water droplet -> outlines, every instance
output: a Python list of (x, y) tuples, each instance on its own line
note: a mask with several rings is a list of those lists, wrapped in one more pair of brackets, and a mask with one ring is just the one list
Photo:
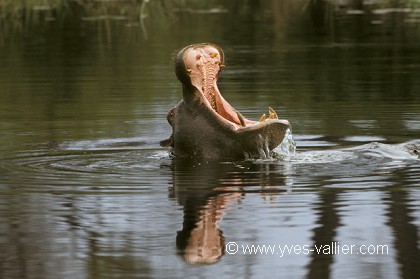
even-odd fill
[(293, 138), (293, 135), (291, 130), (289, 129), (286, 130), (285, 136), (282, 142), (275, 150), (277, 151), (286, 157), (291, 157), (295, 156), (296, 150), (296, 144)]

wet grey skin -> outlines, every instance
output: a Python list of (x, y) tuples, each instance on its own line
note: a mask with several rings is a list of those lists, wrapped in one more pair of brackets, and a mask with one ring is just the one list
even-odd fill
[(168, 112), (167, 119), (173, 130), (169, 139), (160, 142), (162, 147), (172, 146), (172, 154), (178, 157), (189, 157), (213, 159), (236, 159), (259, 158), (270, 158), (272, 150), (278, 146), (283, 140), (287, 129), (291, 127), (288, 121), (278, 119), (276, 112), (270, 108), (267, 117), (264, 113), (259, 121), (253, 121), (245, 118), (224, 99), (217, 86), (218, 77), (224, 65), (224, 53), (217, 44), (203, 43), (188, 46), (179, 51), (175, 58), (175, 68), (176, 76), (182, 84), (183, 98), (177, 105)]

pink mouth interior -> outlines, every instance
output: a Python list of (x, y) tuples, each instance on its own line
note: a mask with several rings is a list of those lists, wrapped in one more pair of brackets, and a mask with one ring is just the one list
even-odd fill
[[(236, 111), (222, 96), (217, 86), (218, 73), (221, 71), (222, 63), (220, 54), (217, 49), (211, 46), (204, 46), (197, 48), (191, 48), (187, 50), (184, 55), (184, 62), (191, 80), (192, 85), (197, 88), (199, 92), (203, 95), (207, 102), (207, 104), (214, 112), (218, 114), (226, 120), (234, 124), (238, 128), (242, 126)], [(244, 118), (245, 124), (254, 124), (255, 122)]]

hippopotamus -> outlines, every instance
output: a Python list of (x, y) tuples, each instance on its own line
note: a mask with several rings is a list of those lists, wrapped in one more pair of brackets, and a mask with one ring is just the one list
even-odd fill
[(268, 116), (264, 113), (259, 121), (250, 120), (246, 118), (223, 98), (217, 86), (217, 81), (224, 66), (224, 53), (220, 46), (210, 43), (202, 43), (187, 46), (180, 50), (175, 58), (175, 73), (182, 85), (183, 99), (167, 113), (167, 119), (172, 128), (172, 134), (169, 139), (159, 142), (162, 147), (172, 147), (172, 154), (176, 157), (219, 159), (230, 159), (269, 158), (273, 149), (280, 145), (285, 136), (287, 129), (291, 129), (290, 123), (286, 120), (280, 120), (274, 110), (270, 107)]

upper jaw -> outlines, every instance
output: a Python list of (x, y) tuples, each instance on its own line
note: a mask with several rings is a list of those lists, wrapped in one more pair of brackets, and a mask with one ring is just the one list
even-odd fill
[[(255, 125), (254, 129), (265, 126), (264, 123), (267, 120), (271, 120), (278, 119), (277, 113), (270, 107), (267, 115), (263, 114), (259, 121), (254, 121), (247, 119), (239, 112), (230, 105), (222, 96), (217, 86), (217, 80), (223, 67), (224, 57), (223, 51), (217, 45), (207, 44), (195, 45), (185, 48), (182, 54), (182, 58), (186, 73), (193, 88), (192, 93), (188, 90), (183, 94), (194, 94), (194, 97), (200, 99), (208, 111), (216, 116), (216, 118), (234, 130), (238, 130)], [(287, 120), (277, 120), (284, 125), (291, 126)], [(189, 96), (183, 96), (188, 98)]]

